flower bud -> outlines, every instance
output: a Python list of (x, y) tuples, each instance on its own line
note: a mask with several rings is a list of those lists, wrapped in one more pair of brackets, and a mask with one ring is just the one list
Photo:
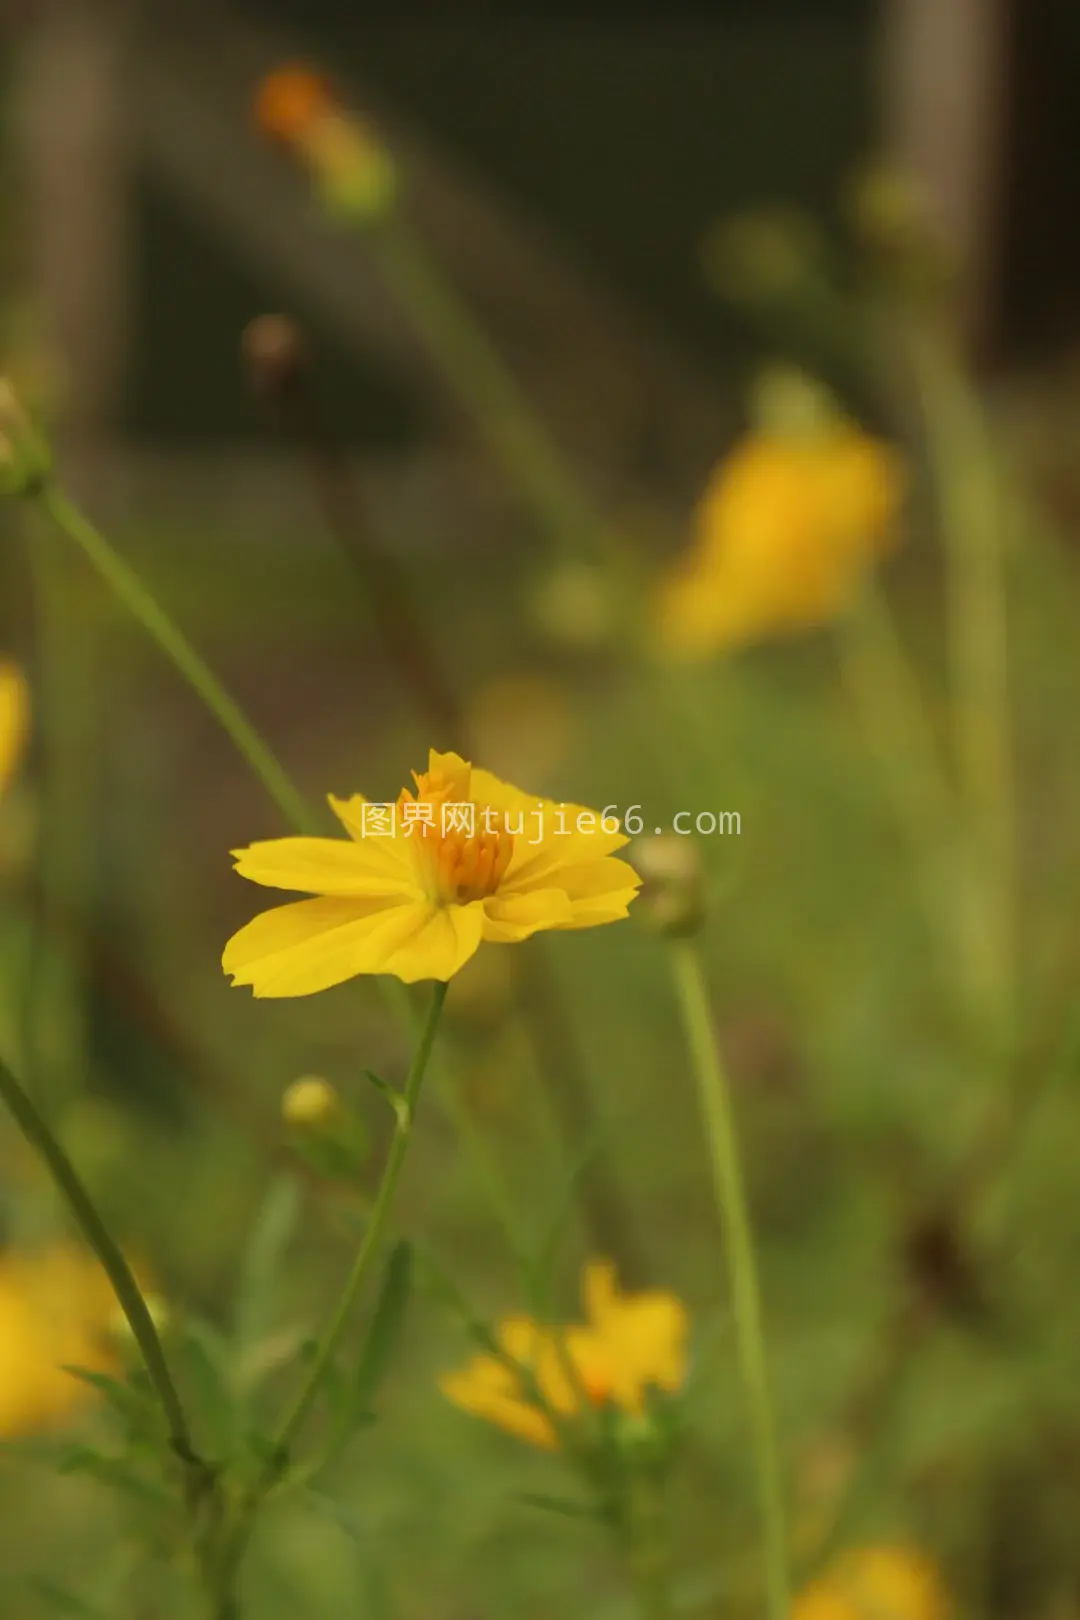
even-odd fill
[(299, 325), (284, 314), (266, 314), (253, 319), (245, 329), (241, 341), (241, 357), (253, 392), (259, 399), (271, 402), (295, 391), (306, 375), (309, 364), (309, 352)]
[(361, 1174), (369, 1151), (368, 1132), (362, 1116), (347, 1105), (335, 1088), (323, 1078), (311, 1075), (299, 1078), (288, 1087), (282, 1098), (282, 1118), (290, 1136), (290, 1145), (319, 1178), (332, 1182), (354, 1183)]
[(716, 227), (706, 241), (704, 250), (705, 274), (717, 291), (739, 304), (761, 307), (790, 299), (820, 278), (823, 250), (819, 232), (811, 219), (793, 211), (765, 210), (740, 214)]
[(753, 383), (750, 393), (750, 410), (755, 426), (770, 437), (794, 440), (810, 440), (828, 436), (843, 420), (835, 399), (826, 386), (795, 366), (777, 364), (763, 368)]
[(642, 886), (635, 905), (635, 914), (654, 931), (670, 938), (686, 937), (697, 932), (704, 922), (704, 879), (695, 839), (672, 833), (638, 838), (628, 851), (629, 861), (642, 879)]
[(344, 1112), (340, 1096), (334, 1087), (323, 1078), (315, 1076), (304, 1076), (293, 1082), (285, 1091), (282, 1101), (282, 1116), (286, 1124), (292, 1128), (305, 1131), (322, 1130), (337, 1126), (343, 1120)]
[(389, 210), (397, 191), (397, 172), (392, 159), (372, 125), (341, 106), (326, 78), (301, 65), (273, 72), (262, 83), (255, 98), (254, 113), (256, 125), (265, 138), (290, 149), (311, 171), (330, 213), (362, 222), (375, 221)]
[(47, 482), (51, 471), (51, 457), (47, 444), (33, 424), (8, 380), (0, 377), (0, 495), (28, 497), (39, 493)]

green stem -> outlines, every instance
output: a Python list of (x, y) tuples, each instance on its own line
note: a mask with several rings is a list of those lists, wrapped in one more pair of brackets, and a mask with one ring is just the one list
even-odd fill
[(367, 242), (386, 279), (405, 307), (445, 374), (479, 422), (495, 455), (509, 472), (557, 544), (566, 552), (621, 556), (614, 536), (578, 485), (560, 453), (493, 343), (403, 221), (390, 217), (368, 235)]
[(871, 584), (841, 628), (839, 648), (842, 675), (862, 720), (864, 731), (877, 758), (899, 830), (907, 846), (929, 926), (940, 947), (949, 978), (966, 959), (964, 934), (958, 939), (951, 886), (954, 867), (957, 804), (939, 757), (922, 694), (887, 605)]
[(105, 537), (58, 487), (50, 483), (35, 497), (42, 509), (64, 534), (77, 545), (97, 572), (155, 641), (216, 718), (287, 820), (303, 832), (319, 832), (319, 824), (308, 806), (261, 737), (203, 659)]
[(1014, 817), (1009, 715), (1007, 620), (1004, 569), (1004, 495), (985, 421), (942, 333), (916, 334), (911, 349), (924, 417), (946, 553), (948, 626), (956, 751), (968, 818), (972, 856), (968, 890), (969, 950), (980, 979), (988, 1024), (1005, 1052), (1013, 1034), (1015, 982)]
[(92, 831), (93, 779), (97, 753), (95, 746), (95, 666), (100, 664), (99, 639), (89, 606), (56, 535), (42, 532), (28, 536), (35, 611), (35, 666), (33, 679), (43, 758), (35, 898), (32, 910), (22, 1010), (22, 1069), (32, 1094), (54, 1108), (80, 1092), (85, 1059), (87, 920), (95, 864)]
[(449, 985), (437, 983), (401, 1096), (395, 1131), (385, 1166), (357, 1254), (336, 1309), (304, 1383), (280, 1425), (264, 1468), (241, 1502), (231, 1533), (227, 1536), (218, 1574), (218, 1601), (231, 1584), (260, 1503), (288, 1465), (290, 1453), (332, 1367), (362, 1291), (382, 1243), (411, 1136), (418, 1101)]
[[(318, 836), (323, 830), (321, 822), (238, 704), (231, 697), (211, 669), (108, 540), (58, 487), (50, 483), (34, 498), (62, 532), (78, 546), (102, 578), (162, 650), (221, 725), (287, 821), (298, 833)], [(398, 980), (379, 980), (378, 984), (389, 1013), (407, 1030), (414, 1026), (407, 994)]]
[(188, 1465), (195, 1465), (196, 1458), (184, 1410), (148, 1307), (132, 1271), (65, 1152), (10, 1069), (0, 1061), (0, 1094), (23, 1135), (44, 1161), (75, 1220), (106, 1273), (141, 1354), (146, 1371), (166, 1419), (174, 1452)]
[(629, 1483), (623, 1534), (626, 1564), (638, 1598), (642, 1620), (669, 1620), (672, 1613), (670, 1586), (670, 1556), (659, 1481), (643, 1473)]
[(672, 942), (673, 969), (707, 1133), (715, 1193), (723, 1227), (732, 1292), (739, 1359), (748, 1402), (756, 1464), (770, 1620), (789, 1620), (790, 1594), (783, 1483), (767, 1369), (757, 1268), (729, 1088), (716, 1039), (699, 955), (692, 941)]

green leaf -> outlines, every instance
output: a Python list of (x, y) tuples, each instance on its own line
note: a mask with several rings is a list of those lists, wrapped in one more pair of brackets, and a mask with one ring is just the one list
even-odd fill
[(384, 1080), (372, 1070), (364, 1069), (362, 1073), (372, 1086), (382, 1095), (394, 1112), (400, 1125), (407, 1117), (407, 1105), (405, 1097), (399, 1090)]
[(184, 1362), (194, 1393), (196, 1407), (200, 1421), (199, 1430), (207, 1436), (210, 1450), (217, 1461), (232, 1455), (236, 1446), (239, 1423), (238, 1403), (232, 1388), (231, 1348), (227, 1340), (207, 1323), (191, 1320), (185, 1323), (180, 1345)]
[(357, 1371), (354, 1393), (355, 1412), (369, 1411), (391, 1361), (403, 1326), (413, 1279), (413, 1250), (410, 1244), (403, 1240), (395, 1245), (386, 1261), (380, 1290), (370, 1322)]
[(297, 1225), (300, 1211), (300, 1191), (294, 1176), (280, 1176), (269, 1188), (251, 1233), (240, 1275), (233, 1336), (240, 1356), (244, 1357), (272, 1331), (277, 1279), (283, 1257)]
[(86, 1445), (71, 1445), (59, 1461), (59, 1472), (64, 1475), (84, 1474), (113, 1489), (157, 1510), (174, 1508), (174, 1501), (161, 1486), (144, 1478), (133, 1470), (124, 1460), (101, 1453)]
[(83, 1382), (102, 1395), (122, 1421), (129, 1438), (159, 1441), (165, 1437), (160, 1411), (149, 1390), (78, 1365), (66, 1364), (62, 1370)]

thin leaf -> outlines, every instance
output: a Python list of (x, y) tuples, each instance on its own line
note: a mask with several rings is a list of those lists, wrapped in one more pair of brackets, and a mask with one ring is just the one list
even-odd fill
[(163, 1433), (160, 1411), (148, 1391), (95, 1370), (67, 1363), (62, 1369), (101, 1394), (123, 1422), (128, 1433), (132, 1438), (161, 1440)]
[(364, 1076), (388, 1103), (400, 1123), (404, 1120), (407, 1112), (406, 1100), (401, 1092), (370, 1069), (362, 1070)]
[(355, 1405), (358, 1412), (369, 1411), (391, 1361), (403, 1327), (413, 1280), (413, 1250), (411, 1244), (403, 1240), (394, 1246), (385, 1265), (381, 1286), (362, 1350), (355, 1383)]
[(202, 1432), (207, 1435), (210, 1449), (218, 1461), (234, 1453), (239, 1426), (238, 1404), (233, 1390), (229, 1343), (207, 1323), (189, 1320), (185, 1325), (181, 1343), (183, 1358), (194, 1392)]
[(233, 1336), (241, 1357), (270, 1334), (272, 1327), (277, 1278), (284, 1254), (295, 1230), (300, 1210), (299, 1188), (293, 1176), (281, 1176), (271, 1184), (250, 1236), (240, 1276)]

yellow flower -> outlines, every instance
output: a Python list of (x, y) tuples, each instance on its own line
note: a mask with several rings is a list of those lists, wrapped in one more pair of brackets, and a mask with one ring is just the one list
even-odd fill
[[(598, 1261), (586, 1266), (583, 1289), (586, 1323), (554, 1331), (523, 1315), (506, 1319), (497, 1328), (498, 1343), (506, 1356), (531, 1373), (545, 1402), (558, 1416), (573, 1419), (587, 1402), (597, 1406), (609, 1404), (633, 1416), (643, 1413), (651, 1386), (672, 1394), (685, 1382), (688, 1321), (684, 1305), (671, 1294), (656, 1291), (627, 1296), (619, 1291), (612, 1265)], [(559, 1440), (551, 1420), (530, 1398), (525, 1380), (493, 1355), (479, 1355), (461, 1371), (443, 1377), (440, 1387), (445, 1395), (462, 1409), (496, 1424), (514, 1436), (541, 1447), (556, 1448)], [(562, 1351), (555, 1332), (562, 1331)]]
[(91, 1255), (72, 1246), (58, 1245), (36, 1255), (8, 1252), (0, 1256), (0, 1436), (22, 1436), (64, 1421), (91, 1397), (89, 1386), (63, 1369), (69, 1365), (102, 1372), (115, 1371), (116, 1359), (108, 1338), (116, 1307), (108, 1279)]
[(24, 675), (16, 664), (0, 659), (0, 793), (6, 790), (18, 767), (24, 752), (29, 730), (30, 705), (28, 688)]
[(748, 436), (714, 472), (695, 515), (695, 538), (687, 556), (661, 587), (655, 616), (661, 649), (676, 657), (699, 658), (769, 636), (796, 633), (832, 621), (854, 602), (867, 567), (888, 548), (903, 486), (901, 463), (895, 451), (841, 420), (817, 433), (803, 435), (760, 432)]
[(426, 773), (414, 773), (415, 793), (404, 789), (395, 804), (372, 804), (359, 795), (328, 801), (350, 835), (348, 839), (299, 837), (262, 842), (234, 852), (239, 873), (257, 883), (316, 896), (262, 913), (227, 942), (222, 965), (235, 984), (252, 986), (255, 996), (284, 997), (316, 993), (360, 974), (389, 974), (408, 982), (451, 979), (484, 941), (511, 944), (543, 929), (581, 929), (623, 918), (640, 882), (632, 868), (611, 853), (629, 841), (620, 831), (607, 831), (597, 812), (531, 797), (453, 754), (432, 751)]
[(792, 1620), (945, 1620), (950, 1608), (946, 1592), (937, 1566), (916, 1549), (899, 1545), (882, 1545), (853, 1549), (840, 1556), (825, 1573), (807, 1586), (794, 1600)]

